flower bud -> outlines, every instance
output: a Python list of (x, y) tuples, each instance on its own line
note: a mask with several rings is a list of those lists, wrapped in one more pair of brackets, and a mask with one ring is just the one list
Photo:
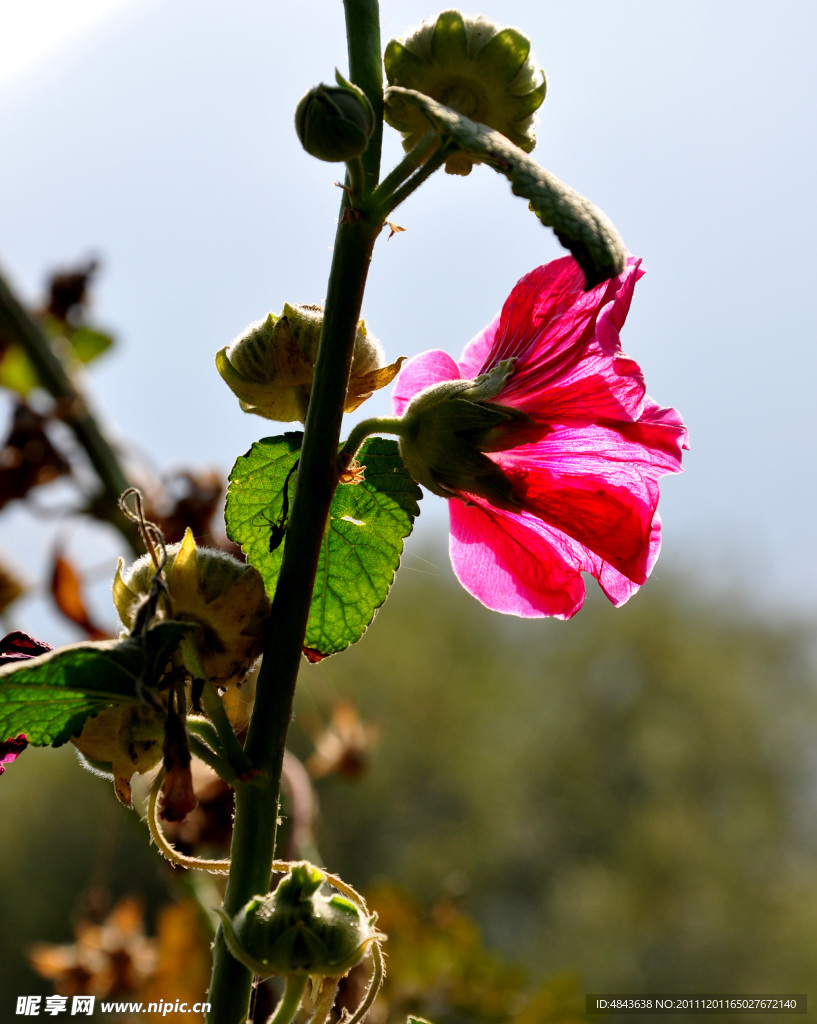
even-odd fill
[[(281, 314), (269, 314), (266, 319), (250, 325), (242, 336), (216, 354), (216, 366), (223, 379), (238, 398), (243, 411), (284, 422), (305, 421), (317, 356), (324, 308), (316, 305), (285, 304)], [(360, 320), (356, 333), (352, 366), (344, 411), (352, 412), (375, 391), (389, 384), (395, 377), (403, 361), (399, 359), (389, 366), (383, 366), (383, 351), (377, 339), (368, 330), (364, 320)]]
[(521, 506), (513, 491), (512, 485), (499, 466), (486, 456), (486, 452), (502, 451), (541, 438), (551, 428), (536, 423), (524, 413), (512, 407), (496, 404), (489, 400), (497, 395), (512, 372), (514, 359), (502, 362), (474, 380), (443, 381), (417, 393), (405, 409), (400, 436), (400, 450), (406, 469), (413, 478), (432, 492), (447, 499), (472, 495), (484, 498), (497, 508), (518, 512)]
[[(535, 111), (543, 104), (546, 92), (545, 75), (530, 55), (530, 41), (515, 28), (502, 28), (483, 17), (465, 18), (457, 10), (444, 11), (433, 23), (423, 23), (402, 40), (392, 39), (385, 49), (385, 68), (389, 85), (417, 90), (471, 119), (499, 131), (525, 152), (531, 152), (536, 142), (532, 129)], [(404, 146), (408, 151), (429, 129), (429, 124), (417, 108), (387, 100), (385, 115), (388, 122), (404, 134)], [(469, 174), (475, 158), (462, 153), (453, 153), (445, 163), (448, 173)]]
[(298, 136), (305, 150), (316, 158), (330, 162), (349, 161), (361, 155), (365, 150), (374, 127), (374, 116), (371, 105), (364, 92), (336, 72), (337, 86), (319, 85), (310, 90), (299, 102), (295, 114), (295, 125)]
[(125, 806), (131, 807), (131, 780), (134, 774), (148, 773), (162, 758), (161, 728), (153, 720), (152, 712), (148, 707), (118, 704), (85, 721), (80, 735), (72, 740), (87, 767), (93, 772), (113, 778), (116, 795)]
[(232, 918), (219, 909), (226, 943), (233, 956), (259, 976), (282, 975), (310, 975), (340, 977), (362, 960), (370, 944), (382, 937), (355, 903), (340, 895), (324, 896), (318, 891), (327, 876), (307, 861), (294, 864), (273, 893), (254, 897)]
[[(252, 567), (217, 549), (197, 548), (192, 533), (188, 528), (182, 543), (167, 545), (167, 562), (164, 568), (173, 616), (176, 620), (199, 623), (200, 628), (195, 638), (196, 649), (201, 666), (210, 680), (221, 687), (240, 683), (262, 652), (262, 631), (270, 606), (260, 574)], [(120, 560), (113, 584), (113, 599), (121, 620), (128, 629), (132, 628), (137, 610), (148, 593), (155, 570), (150, 557), (145, 555), (123, 572), (124, 562)], [(187, 667), (195, 675), (198, 666)]]

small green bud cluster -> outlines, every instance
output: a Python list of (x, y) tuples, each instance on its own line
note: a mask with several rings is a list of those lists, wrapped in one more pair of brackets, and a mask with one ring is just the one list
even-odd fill
[(350, 161), (360, 156), (365, 150), (374, 128), (374, 115), (371, 105), (363, 91), (336, 72), (337, 86), (320, 84), (312, 89), (299, 101), (295, 115), (295, 125), (298, 136), (305, 150), (316, 158), (329, 162)]
[(261, 978), (276, 974), (340, 977), (361, 961), (370, 945), (383, 937), (376, 931), (372, 918), (368, 918), (354, 902), (341, 895), (323, 896), (319, 890), (327, 876), (308, 861), (294, 864), (272, 894), (254, 897), (232, 918), (219, 909), (226, 943), (233, 956)]

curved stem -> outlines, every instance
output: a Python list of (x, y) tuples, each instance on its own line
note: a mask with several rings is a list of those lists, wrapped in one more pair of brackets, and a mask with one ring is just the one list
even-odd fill
[(135, 554), (141, 554), (138, 536), (132, 525), (119, 514), (118, 500), (129, 484), (117, 457), (53, 346), (41, 328), (29, 315), (0, 275), (0, 331), (22, 348), (33, 366), (42, 385), (59, 404), (63, 421), (68, 425), (84, 450), (102, 486), (103, 496), (104, 518), (119, 530)]
[(286, 979), (284, 991), (281, 1001), (273, 1014), (269, 1019), (268, 1024), (291, 1024), (299, 1008), (308, 980), (308, 975), (289, 975)]
[(339, 472), (345, 471), (367, 437), (376, 433), (388, 433), (400, 436), (404, 432), (403, 419), (395, 417), (373, 417), (357, 423), (351, 431), (338, 456), (338, 464)]
[(185, 855), (176, 850), (167, 840), (162, 831), (158, 813), (158, 798), (165, 773), (163, 768), (158, 774), (150, 790), (147, 819), (148, 826), (152, 837), (161, 853), (170, 861), (184, 868), (203, 870), (215, 873), (227, 873), (230, 868), (230, 860), (208, 860)]
[(349, 1018), (345, 1012), (339, 1024), (360, 1024), (371, 1008), (382, 985), (385, 975), (385, 962), (379, 942), (375, 942), (371, 947), (374, 966), (372, 977), (369, 987), (361, 1003), (353, 1015)]

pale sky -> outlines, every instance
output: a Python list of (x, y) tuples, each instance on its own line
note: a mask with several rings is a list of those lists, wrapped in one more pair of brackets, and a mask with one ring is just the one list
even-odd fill
[[(549, 78), (534, 158), (603, 207), (646, 268), (621, 340), (644, 370), (649, 392), (660, 404), (677, 406), (689, 424), (692, 446), (683, 476), (662, 483), (663, 566), (676, 564), (719, 587), (737, 579), (744, 597), (770, 610), (816, 611), (817, 433), (812, 425), (817, 357), (813, 323), (817, 205), (814, 197), (817, 5), (811, 0), (747, 6), (744, 0), (610, 3), (606, 0), (481, 0), (482, 13), (527, 32)], [(88, 374), (93, 398), (115, 432), (149, 452), (158, 466), (213, 465), (225, 472), (253, 441), (279, 431), (277, 425), (243, 415), (213, 368), (214, 353), (251, 322), (289, 302), (323, 302), (337, 209), (337, 166), (314, 161), (300, 150), (292, 125), (294, 106), (308, 87), (347, 70), (341, 0), (302, 0), (298, 5), (256, 0), (116, 0), (6, 3), (0, 11), (0, 133), (6, 158), (0, 164), (0, 265), (26, 299), (37, 298), (48, 270), (98, 253), (104, 262), (95, 293), (95, 315), (118, 334), (119, 347)], [(363, 313), (390, 360), (440, 346), (458, 357), (465, 343), (495, 315), (518, 277), (563, 251), (499, 176), (481, 167), (464, 180), (439, 173), (395, 214), (407, 231), (376, 247)], [(426, 0), (381, 0), (384, 41), (437, 12)], [(17, 513), (0, 518), (0, 551), (12, 552), (47, 528)], [(427, 495), (415, 534), (444, 541), (444, 503)], [(389, 129), (383, 170), (399, 157), (399, 143)], [(389, 411), (385, 396), (366, 404), (366, 416)], [(68, 536), (81, 550), (88, 540), (72, 526)]]
[(19, 2), (5, 0), (0, 6), (0, 90), (8, 88), (20, 72), (32, 69), (63, 47), (83, 37), (89, 30), (116, 10), (136, 2), (136, 0), (26, 0)]

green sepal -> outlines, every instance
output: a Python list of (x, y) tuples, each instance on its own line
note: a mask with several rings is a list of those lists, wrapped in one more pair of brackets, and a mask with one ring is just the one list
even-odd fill
[[(363, 482), (337, 485), (323, 539), (304, 646), (321, 656), (337, 653), (360, 639), (387, 596), (400, 562), (405, 538), (411, 533), (422, 493), (403, 466), (396, 441), (370, 437), (356, 456), (365, 468)], [(225, 514), (228, 537), (241, 545), (248, 562), (256, 568), (264, 580), (268, 594), (273, 595), (286, 541), (270, 552), (270, 532), (283, 521), (285, 480), (299, 457), (303, 434), (293, 432), (256, 442), (245, 456), (238, 458), (230, 476)], [(287, 503), (289, 510), (295, 485), (295, 474), (289, 479)]]
[(468, 45), (467, 33), (464, 20), (460, 12), (455, 10), (450, 10), (442, 13), (438, 16), (431, 38), (431, 51), (432, 61), (437, 60), (444, 55), (452, 63), (458, 59), (464, 62), (468, 59), (467, 49)]
[(441, 135), (453, 141), (461, 152), (486, 164), (507, 177), (515, 194), (529, 200), (530, 208), (546, 226), (552, 227), (559, 241), (572, 253), (584, 272), (587, 290), (621, 273), (625, 267), (626, 251), (622, 240), (609, 218), (594, 204), (543, 168), (505, 136), (483, 124), (477, 123), (417, 91), (394, 86), (387, 90), (387, 101), (393, 109), (403, 104), (419, 111)]
[[(493, 77), (507, 85), (511, 85), (525, 66), (530, 53), (530, 41), (515, 28), (505, 28), (492, 37), (481, 49), (475, 58), (476, 65), (488, 76)], [(539, 107), (544, 99), (544, 90), (540, 99), (531, 112)], [(545, 91), (547, 83), (542, 83)]]
[(184, 635), (197, 627), (189, 623), (169, 621), (158, 623), (150, 628), (143, 637), (80, 643), (61, 648), (34, 658), (0, 667), (0, 737), (6, 738), (24, 733), (31, 744), (59, 746), (79, 734), (86, 719), (118, 703), (136, 703), (143, 689), (157, 685), (171, 655)]

